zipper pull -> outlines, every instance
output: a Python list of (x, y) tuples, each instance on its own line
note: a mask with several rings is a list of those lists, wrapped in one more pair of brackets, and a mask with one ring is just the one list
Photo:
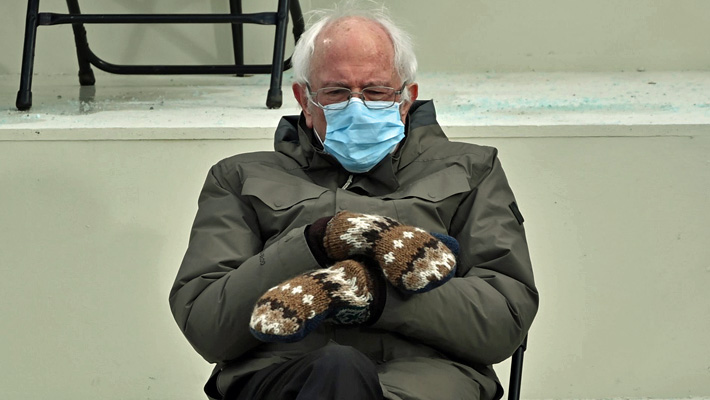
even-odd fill
[(350, 174), (347, 180), (343, 186), (340, 188), (345, 190), (351, 185), (353, 178), (353, 174)]

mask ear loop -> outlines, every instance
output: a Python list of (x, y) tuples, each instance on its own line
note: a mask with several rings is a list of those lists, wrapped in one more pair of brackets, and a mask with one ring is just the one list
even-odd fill
[(324, 143), (314, 126), (313, 130), (314, 134), (316, 137), (318, 141), (321, 145), (323, 149), (324, 152), (326, 152)]

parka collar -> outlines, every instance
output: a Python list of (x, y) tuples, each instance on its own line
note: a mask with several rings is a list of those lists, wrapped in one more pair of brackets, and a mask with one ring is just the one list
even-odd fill
[(428, 140), (424, 134), (428, 130), (418, 129), (426, 126), (434, 125), (438, 134), (444, 135), (436, 121), (436, 115), (432, 101), (416, 101), (410, 109), (405, 130), (405, 139), (401, 142), (397, 151), (392, 155), (388, 155), (369, 172), (362, 174), (352, 174), (347, 171), (330, 155), (324, 152), (314, 136), (313, 130), (306, 127), (303, 115), (297, 116), (286, 116), (282, 118), (276, 131), (274, 146), (276, 151), (285, 155), (296, 161), (312, 180), (317, 184), (334, 190), (338, 187), (343, 187), (347, 181), (351, 179), (348, 190), (373, 196), (382, 196), (396, 191), (400, 186), (395, 173), (416, 159), (426, 149)]
[(405, 167), (414, 161), (437, 141), (444, 139), (448, 140), (438, 123), (436, 117), (436, 111), (432, 100), (425, 101), (415, 101), (409, 111), (407, 135), (400, 148), (395, 154), (396, 163), (395, 170), (399, 170)]

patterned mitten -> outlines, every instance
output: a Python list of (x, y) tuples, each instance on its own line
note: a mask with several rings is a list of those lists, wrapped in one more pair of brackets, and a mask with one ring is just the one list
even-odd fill
[(365, 324), (378, 317), (384, 304), (378, 282), (375, 277), (362, 263), (352, 260), (343, 260), (328, 268), (320, 269), (294, 277), (270, 289), (258, 300), (252, 313), (250, 324), (251, 333), (258, 339), (265, 342), (294, 342), (302, 339), (326, 319), (330, 319), (339, 324)]
[(328, 221), (323, 236), (323, 247), (328, 257), (335, 260), (349, 258), (356, 254), (372, 258), (380, 264), (386, 278), (397, 288), (408, 293), (421, 293), (435, 288), (447, 282), (455, 273), (458, 244), (454, 238), (446, 235), (437, 234), (442, 240), (438, 239), (420, 228), (404, 225), (388, 217), (342, 211)]

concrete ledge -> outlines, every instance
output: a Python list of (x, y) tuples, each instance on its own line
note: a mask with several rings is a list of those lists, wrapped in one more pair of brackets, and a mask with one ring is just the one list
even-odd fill
[[(70, 128), (4, 129), (0, 130), (0, 142), (5, 141), (156, 141), (189, 140), (269, 140), (273, 138), (274, 128), (155, 128), (148, 127), (144, 128)], [(485, 138), (508, 139), (521, 138), (563, 138), (600, 137), (682, 137), (692, 138), (704, 134), (710, 134), (710, 124), (682, 125), (635, 125), (631, 126), (615, 125), (501, 126), (444, 126), (447, 136), (452, 139)]]
[[(434, 99), (440, 122), (452, 138), (481, 137), (600, 136), (686, 136), (710, 131), (710, 72), (618, 72), (612, 73), (423, 74), (419, 77), (420, 99)], [(29, 113), (14, 109), (14, 97), (20, 76), (7, 74), (0, 85), (5, 110), (0, 111), (0, 141), (17, 140), (191, 140), (269, 139), (282, 115), (299, 113), (299, 108), (290, 93), (290, 75), (284, 77), (284, 105), (279, 110), (268, 110), (264, 105), (268, 82), (267, 75), (240, 78), (225, 76), (115, 76), (97, 72), (97, 87), (80, 87), (74, 76), (60, 75), (40, 75), (35, 77), (33, 86), (34, 104)]]

